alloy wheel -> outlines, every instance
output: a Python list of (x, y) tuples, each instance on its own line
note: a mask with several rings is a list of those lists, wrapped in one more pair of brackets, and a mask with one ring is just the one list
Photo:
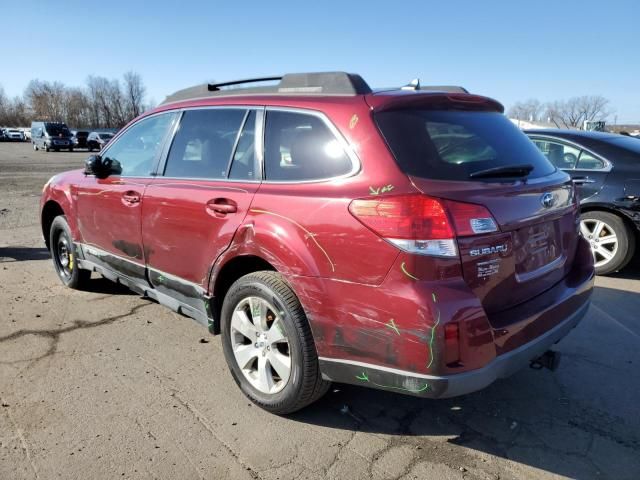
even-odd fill
[(286, 386), (291, 374), (291, 357), (288, 338), (281, 317), (281, 313), (265, 300), (259, 297), (246, 297), (239, 302), (235, 308), (231, 320), (230, 329), (231, 343), (235, 359), (244, 376), (255, 389), (266, 394), (274, 394), (279, 392)]
[(594, 257), (595, 267), (599, 267), (605, 265), (613, 259), (617, 252), (619, 243), (617, 235), (613, 228), (609, 225), (601, 220), (595, 219), (582, 219), (580, 225), (580, 230), (583, 237), (589, 241), (592, 253)]

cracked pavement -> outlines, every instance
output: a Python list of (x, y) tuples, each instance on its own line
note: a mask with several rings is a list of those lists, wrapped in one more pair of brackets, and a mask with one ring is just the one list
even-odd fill
[(640, 262), (613, 277), (598, 277), (592, 305), (584, 321), (555, 348), (564, 354), (557, 372), (525, 370), (480, 392), (461, 398), (431, 401), (352, 386), (335, 385), (324, 399), (290, 417), (277, 417), (260, 410), (243, 397), (227, 371), (219, 338), (210, 337), (203, 326), (96, 276), (90, 291), (80, 292), (64, 288), (57, 279), (42, 241), (38, 221), (38, 202), (42, 185), (53, 173), (81, 166), (87, 153), (34, 153), (28, 144), (0, 144), (0, 472), (1, 479), (95, 478), (274, 479), (514, 479), (523, 478), (640, 479)]

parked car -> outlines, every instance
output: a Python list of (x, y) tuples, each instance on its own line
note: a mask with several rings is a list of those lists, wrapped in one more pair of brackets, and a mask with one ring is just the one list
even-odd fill
[(560, 130), (531, 130), (525, 132), (555, 166), (570, 174), (578, 189), (581, 207), (581, 233), (590, 243), (595, 262), (596, 273), (605, 275), (624, 268), (632, 258), (636, 250), (637, 238), (640, 231), (640, 143), (634, 138), (612, 133)]
[(66, 124), (62, 122), (46, 122), (36, 121), (31, 124), (32, 144), (35, 151), (42, 149), (48, 152), (52, 150), (57, 151), (65, 149), (73, 152), (73, 146), (72, 135)]
[(31, 132), (30, 128), (25, 128), (21, 129), (24, 135), (25, 141), (30, 141), (31, 139)]
[(88, 148), (90, 152), (94, 150), (101, 150), (114, 136), (114, 134), (109, 132), (91, 132), (88, 136), (86, 142)]
[(23, 132), (17, 129), (5, 129), (4, 134), (5, 139), (9, 141), (24, 141), (24, 137)]
[(90, 132), (82, 130), (72, 131), (72, 137), (74, 148), (88, 148), (87, 142)]
[(212, 333), (221, 333), (225, 357), (234, 380), (255, 404), (278, 415), (295, 411), (321, 397), (332, 380), (435, 399), (475, 392), (529, 364), (553, 366), (555, 355), (547, 350), (576, 326), (588, 308), (594, 280), (593, 260), (588, 242), (578, 234), (578, 206), (571, 177), (553, 166), (503, 114), (503, 106), (494, 100), (457, 89), (414, 87), (374, 93), (360, 76), (343, 73), (286, 74), (275, 86), (225, 89), (243, 81), (193, 87), (173, 94), (160, 106), (133, 121), (98, 154), (88, 157), (85, 168), (54, 176), (44, 187), (41, 204), (42, 231), (60, 281), (72, 288), (84, 288), (94, 270), (208, 326)]

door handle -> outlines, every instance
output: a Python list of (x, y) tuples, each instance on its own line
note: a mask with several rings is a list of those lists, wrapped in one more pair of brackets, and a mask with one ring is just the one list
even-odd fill
[(231, 200), (224, 198), (217, 198), (207, 202), (207, 209), (213, 212), (217, 216), (223, 216), (228, 214), (237, 212), (237, 204)]
[(591, 179), (587, 176), (588, 177), (576, 177), (572, 179), (573, 183), (577, 185), (587, 184), (591, 184), (595, 183), (595, 180)]
[(122, 199), (125, 204), (130, 205), (134, 205), (140, 203), (141, 198), (139, 193), (134, 191), (127, 191), (122, 195)]

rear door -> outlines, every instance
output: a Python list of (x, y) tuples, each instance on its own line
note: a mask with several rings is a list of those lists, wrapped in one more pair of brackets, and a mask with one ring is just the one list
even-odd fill
[(83, 250), (87, 259), (110, 268), (138, 281), (145, 281), (145, 257), (141, 232), (141, 214), (144, 190), (150, 181), (169, 131), (176, 118), (176, 113), (164, 113), (144, 118), (127, 129), (102, 155), (104, 159), (111, 159), (115, 165), (113, 173), (104, 179), (89, 175), (84, 182), (75, 188), (78, 222), (83, 241)]
[[(577, 210), (571, 178), (550, 164), (535, 146), (503, 115), (497, 112), (453, 110), (421, 110), (413, 109), (376, 113), (378, 124), (401, 168), (410, 175), (415, 185), (428, 196), (485, 206), (497, 224), (497, 231), (456, 237), (465, 280), (482, 302), (488, 313), (497, 312), (526, 301), (550, 288), (567, 274), (573, 261), (577, 243)], [(524, 164), (533, 168), (528, 175), (496, 174), (492, 177), (487, 170)], [(488, 174), (476, 176), (483, 171)]]
[(159, 176), (149, 184), (144, 197), (142, 231), (150, 280), (155, 288), (199, 309), (203, 309), (202, 296), (207, 290), (209, 271), (215, 260), (229, 245), (237, 229), (245, 217), (261, 179), (255, 144), (256, 125), (262, 117), (262, 109), (243, 107), (213, 107), (188, 110), (184, 112)]
[(594, 195), (602, 189), (606, 178), (613, 166), (608, 161), (580, 145), (553, 137), (539, 136), (534, 134), (529, 136), (534, 143), (552, 163), (569, 174), (577, 188), (580, 200), (582, 201)]

